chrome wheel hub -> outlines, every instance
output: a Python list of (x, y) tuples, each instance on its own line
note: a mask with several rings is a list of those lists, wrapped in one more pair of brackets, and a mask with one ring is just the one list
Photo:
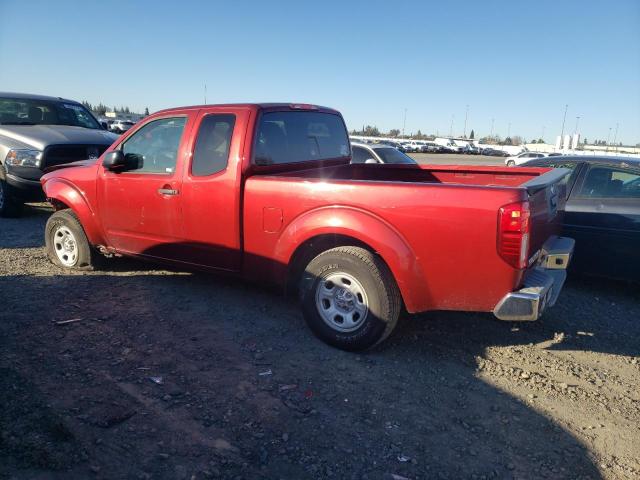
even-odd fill
[(327, 325), (336, 330), (343, 332), (349, 332), (357, 329), (362, 325), (368, 313), (368, 298), (362, 284), (353, 276), (344, 272), (334, 272), (320, 280), (316, 289), (316, 306), (320, 315)]
[(55, 231), (53, 235), (53, 242), (56, 254), (61, 263), (66, 266), (73, 266), (77, 263), (78, 257), (78, 246), (75, 237), (68, 227), (64, 226), (60, 226)]

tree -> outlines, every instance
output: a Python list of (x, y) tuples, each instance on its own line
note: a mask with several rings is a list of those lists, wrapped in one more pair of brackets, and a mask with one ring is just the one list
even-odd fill
[(396, 137), (400, 135), (400, 130), (398, 129), (391, 129), (388, 133), (388, 135), (392, 137)]
[(149, 115), (149, 111), (148, 107), (145, 107), (144, 115), (147, 116)]
[(377, 127), (368, 125), (364, 128), (363, 135), (366, 136), (372, 136), (376, 137), (381, 135)]
[(470, 133), (470, 134), (469, 138), (472, 139), (476, 138), (475, 137), (475, 134), (473, 128)]
[(534, 138), (531, 142), (532, 144), (536, 144), (537, 142), (536, 138), (535, 140)]
[(539, 137), (538, 142), (539, 144), (543, 144), (545, 143), (544, 139), (540, 138)]
[(88, 101), (84, 100), (81, 103), (84, 107), (91, 111), (93, 108), (91, 104)]
[(588, 143), (588, 141), (586, 137), (583, 139), (583, 145), (587, 145)]

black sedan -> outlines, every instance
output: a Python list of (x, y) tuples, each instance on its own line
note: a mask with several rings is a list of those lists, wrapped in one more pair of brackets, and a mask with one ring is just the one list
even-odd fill
[(567, 168), (573, 172), (565, 178), (567, 193), (567, 201), (563, 218), (564, 233), (576, 241), (572, 268), (587, 273), (617, 278), (640, 281), (640, 158), (615, 157), (555, 156), (530, 161), (520, 166), (545, 166)]

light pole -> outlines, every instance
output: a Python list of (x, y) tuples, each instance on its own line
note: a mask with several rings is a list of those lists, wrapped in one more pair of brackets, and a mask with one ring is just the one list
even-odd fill
[(493, 137), (494, 125), (494, 120), (496, 119), (492, 118), (491, 121), (491, 130), (490, 137)]
[(606, 150), (608, 153), (610, 137), (612, 128), (610, 126), (609, 128), (608, 135), (606, 145)]
[(542, 129), (542, 133), (540, 139), (542, 139), (544, 141), (545, 126), (543, 126)]
[(404, 111), (403, 127), (402, 131), (402, 135), (404, 138), (405, 134), (406, 120), (407, 108), (405, 108)]
[(576, 123), (574, 131), (574, 134), (577, 134), (578, 132), (578, 127), (579, 121), (581, 117), (580, 116), (576, 116)]
[(466, 133), (468, 114), (469, 106), (467, 103), (466, 107), (465, 118), (463, 134), (463, 137), (466, 138)]
[(564, 132), (566, 117), (567, 112), (568, 108), (568, 104), (566, 104), (563, 118), (561, 133), (561, 145), (563, 144), (564, 140)]
[(449, 137), (452, 138), (453, 127), (455, 115), (453, 113), (452, 115), (450, 128), (450, 132)]
[(617, 147), (616, 143), (618, 130), (619, 124), (620, 123), (616, 123), (616, 127), (614, 137), (613, 143), (615, 151), (617, 151)]
[(510, 137), (510, 133), (511, 123), (510, 121), (508, 124), (508, 130), (507, 137)]

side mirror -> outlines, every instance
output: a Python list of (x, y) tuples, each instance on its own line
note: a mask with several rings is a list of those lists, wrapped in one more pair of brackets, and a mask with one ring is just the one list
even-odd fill
[(101, 122), (100, 123), (100, 124), (103, 130), (108, 130), (108, 123), (103, 121)]
[(116, 150), (106, 153), (103, 159), (102, 164), (104, 168), (110, 171), (122, 171), (126, 169), (127, 163), (124, 153), (120, 150)]

